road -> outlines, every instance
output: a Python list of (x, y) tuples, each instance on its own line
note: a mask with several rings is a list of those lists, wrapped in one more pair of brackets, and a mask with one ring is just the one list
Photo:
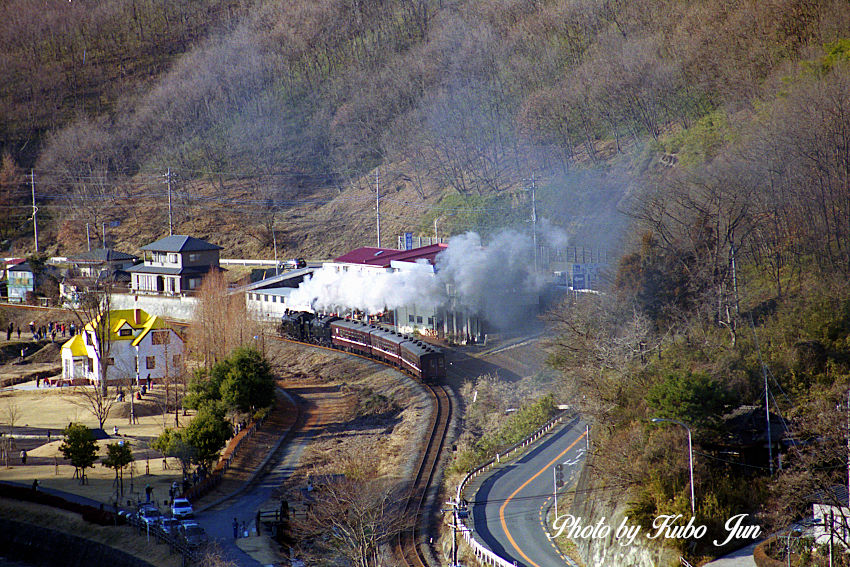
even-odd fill
[(576, 418), (542, 440), (518, 460), (501, 468), (495, 473), (484, 480), (477, 492), (472, 507), (472, 525), (478, 539), (497, 554), (519, 566), (532, 567), (548, 567), (568, 564), (546, 535), (543, 524), (543, 515), (553, 492), (553, 467), (559, 463), (564, 464), (564, 479), (576, 478), (584, 460), (585, 445), (585, 425), (580, 419)]
[(210, 539), (218, 541), (226, 557), (240, 567), (258, 567), (262, 564), (239, 548), (233, 536), (233, 523), (234, 517), (240, 524), (240, 532), (243, 524), (249, 529), (254, 528), (256, 514), (259, 509), (275, 509), (279, 504), (277, 495), (281, 485), (297, 469), (302, 454), (314, 437), (326, 430), (329, 424), (338, 420), (345, 406), (343, 402), (344, 394), (337, 386), (298, 386), (287, 385), (287, 391), (296, 401), (301, 409), (300, 417), (293, 430), (291, 437), (271, 456), (268, 469), (236, 495), (201, 509), (196, 516), (196, 520), (207, 532)]

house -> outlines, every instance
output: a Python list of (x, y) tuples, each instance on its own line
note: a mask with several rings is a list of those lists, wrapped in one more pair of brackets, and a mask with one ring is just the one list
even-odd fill
[(110, 248), (99, 248), (73, 256), (68, 256), (68, 261), (75, 270), (84, 278), (98, 279), (117, 271), (125, 271), (134, 265), (138, 258), (135, 256), (114, 250)]
[(118, 269), (100, 272), (97, 278), (77, 277), (65, 277), (59, 283), (59, 300), (61, 305), (67, 308), (78, 308), (83, 298), (90, 292), (98, 292), (108, 288), (113, 292), (121, 290), (126, 291), (129, 287), (130, 281), (130, 275), (127, 271)]
[(848, 487), (844, 485), (833, 485), (808, 497), (813, 504), (812, 513), (812, 526), (806, 531), (806, 535), (813, 537), (816, 545), (828, 545), (831, 539), (835, 545), (839, 544), (846, 548), (850, 542), (850, 507), (848, 507)]
[(703, 447), (720, 459), (749, 467), (754, 471), (771, 466), (770, 457), (774, 459), (773, 465), (782, 468), (782, 454), (796, 442), (786, 422), (779, 415), (769, 412), (769, 425), (764, 407), (759, 405), (743, 405), (720, 417), (715, 433), (701, 443)]
[(28, 298), (27, 294), (34, 294), (37, 284), (36, 277), (28, 262), (22, 262), (13, 266), (8, 269), (8, 285), (7, 290), (9, 302), (20, 303), (26, 303)]
[(145, 255), (143, 264), (134, 266), (127, 269), (131, 276), (130, 294), (155, 294), (182, 295), (193, 292), (200, 287), (201, 282), (206, 274), (214, 270), (220, 270), (219, 261), (220, 247), (200, 239), (184, 235), (172, 235), (142, 247)]
[(177, 376), (182, 373), (183, 352), (183, 340), (162, 318), (151, 315), (140, 309), (111, 310), (108, 314), (108, 326), (109, 340), (101, 347), (95, 321), (87, 323), (83, 330), (61, 346), (62, 380), (67, 383), (99, 383), (101, 379), (99, 357), (101, 353), (108, 361), (107, 377), (109, 382), (129, 380), (150, 380), (154, 382), (162, 382), (164, 378)]
[(60, 304), (73, 308), (78, 307), (83, 296), (92, 290), (100, 288), (105, 285), (114, 291), (128, 288), (131, 280), (130, 275), (126, 270), (134, 265), (138, 258), (132, 255), (106, 248), (101, 248), (67, 258), (71, 268), (59, 283), (59, 292)]

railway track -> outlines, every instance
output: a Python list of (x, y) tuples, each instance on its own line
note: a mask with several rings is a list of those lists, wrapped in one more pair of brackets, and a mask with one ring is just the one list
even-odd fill
[[(404, 507), (404, 515), (411, 520), (412, 528), (400, 534), (396, 541), (395, 550), (405, 567), (431, 567), (420, 547), (420, 532), (427, 494), (436, 473), (448, 433), (453, 409), (451, 399), (445, 387), (441, 385), (419, 382), (427, 389), (436, 406), (429, 424), (429, 438), (417, 469), (416, 475)], [(338, 352), (346, 352), (341, 350), (276, 336), (270, 336), (275, 340)], [(388, 363), (355, 353), (347, 352), (345, 353), (399, 370)]]
[(430, 426), (430, 435), (404, 510), (405, 515), (411, 519), (413, 527), (399, 536), (396, 548), (406, 567), (430, 567), (420, 548), (420, 534), (423, 514), (429, 488), (436, 473), (450, 424), (452, 409), (451, 399), (444, 387), (440, 385), (424, 384), (435, 401), (435, 407)]

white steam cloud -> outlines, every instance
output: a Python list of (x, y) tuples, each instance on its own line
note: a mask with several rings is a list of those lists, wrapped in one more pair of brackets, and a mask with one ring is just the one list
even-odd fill
[(436, 257), (436, 273), (428, 263), (413, 264), (400, 271), (384, 271), (372, 269), (341, 271), (325, 266), (303, 282), (289, 297), (288, 302), (292, 307), (305, 306), (324, 312), (357, 310), (373, 314), (415, 304), (418, 310), (448, 307), (476, 314), (501, 327), (512, 326), (518, 318), (533, 316), (529, 311), (545, 281), (543, 274), (535, 270), (533, 241), (529, 235), (509, 230), (497, 234), (485, 244), (477, 233), (471, 232), (451, 238), (447, 249)]

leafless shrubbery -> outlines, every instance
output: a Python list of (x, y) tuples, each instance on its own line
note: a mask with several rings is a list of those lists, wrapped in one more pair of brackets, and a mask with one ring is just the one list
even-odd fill
[(324, 561), (334, 557), (340, 557), (359, 567), (371, 567), (384, 564), (383, 556), (396, 536), (413, 527), (413, 520), (404, 514), (405, 491), (397, 481), (377, 475), (377, 462), (360, 455), (341, 454), (334, 462), (334, 471), (342, 474), (335, 476), (316, 476), (312, 495), (314, 499), (304, 520), (296, 523), (295, 529), (300, 532), (300, 539), (305, 542), (303, 549), (306, 555)]

